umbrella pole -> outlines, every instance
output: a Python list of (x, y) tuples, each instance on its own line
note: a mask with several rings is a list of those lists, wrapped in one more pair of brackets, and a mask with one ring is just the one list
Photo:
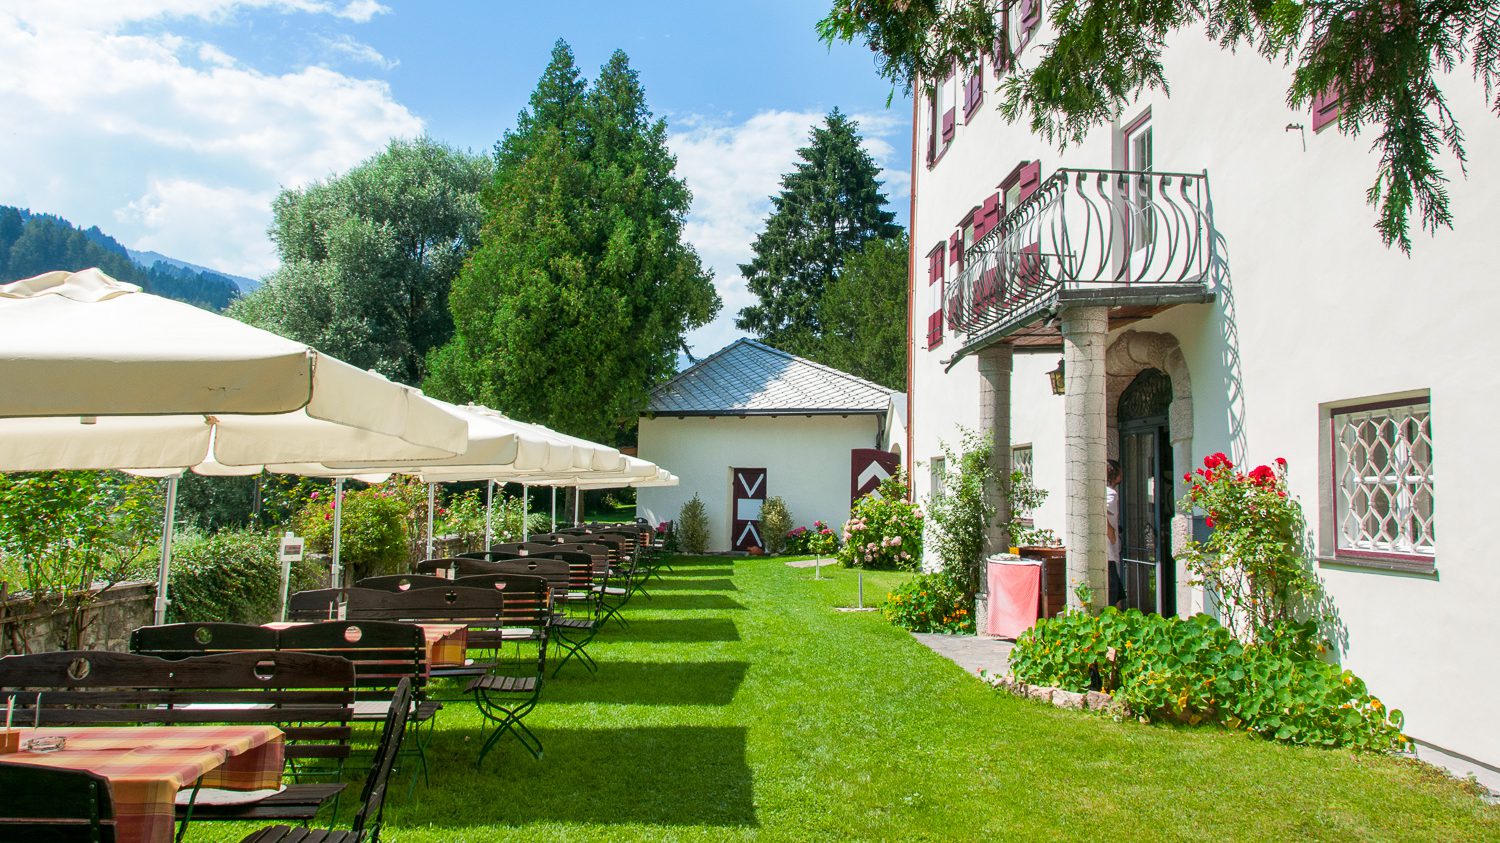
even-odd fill
[(557, 527), (556, 514), (556, 486), (549, 487), (550, 495), (550, 531), (555, 532)]
[(433, 559), (434, 545), (434, 520), (435, 498), (436, 483), (428, 483), (426, 534), (426, 559)]
[(179, 479), (176, 475), (166, 478), (166, 498), (156, 599), (154, 609), (154, 623), (159, 626), (165, 623), (168, 600), (168, 584), (174, 531), (175, 511)]
[(580, 511), (582, 488), (575, 486), (575, 502), (573, 518), (575, 527), (580, 526), (581, 522), (580, 515)]
[(489, 551), (492, 545), (492, 510), (494, 486), (494, 479), (486, 480), (486, 495), (485, 528), (484, 545), (483, 550)]
[(529, 486), (523, 483), (523, 510), (522, 514), (523, 542), (529, 542)]
[(334, 509), (331, 568), (332, 578), (332, 587), (336, 589), (342, 587), (342, 569), (340, 561), (343, 484), (344, 480), (340, 477), (335, 479), (334, 490)]

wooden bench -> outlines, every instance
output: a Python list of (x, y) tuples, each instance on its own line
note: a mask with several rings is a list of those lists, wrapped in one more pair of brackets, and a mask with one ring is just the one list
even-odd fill
[[(61, 651), (0, 657), (0, 695), (14, 695), (21, 721), (47, 725), (266, 724), (279, 726), (286, 736), (285, 756), (296, 774), (338, 776), (349, 754), (355, 699), (355, 669), (347, 661), (326, 656), (269, 651), (220, 653), (169, 660), (146, 655), (95, 651)], [(343, 783), (293, 783), (279, 793), (249, 802), (235, 801), (231, 791), (213, 804), (191, 801), (178, 807), (179, 818), (242, 820), (262, 817), (311, 821), (323, 804), (341, 794)]]

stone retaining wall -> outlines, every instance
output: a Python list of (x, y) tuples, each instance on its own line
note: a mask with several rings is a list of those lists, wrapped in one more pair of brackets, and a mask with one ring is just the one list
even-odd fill
[[(81, 644), (83, 648), (123, 652), (127, 650), (130, 633), (136, 628), (153, 623), (153, 610), (156, 587), (153, 582), (129, 582), (110, 587), (85, 610)], [(35, 609), (28, 597), (13, 597), (0, 604), (0, 654), (8, 654), (57, 650), (64, 646), (68, 620), (65, 612)]]

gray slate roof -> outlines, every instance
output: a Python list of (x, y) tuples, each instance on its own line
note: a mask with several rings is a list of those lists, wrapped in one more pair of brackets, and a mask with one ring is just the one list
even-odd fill
[(740, 339), (692, 366), (652, 392), (646, 412), (663, 415), (758, 415), (803, 413), (885, 413), (892, 391), (879, 385), (749, 339)]

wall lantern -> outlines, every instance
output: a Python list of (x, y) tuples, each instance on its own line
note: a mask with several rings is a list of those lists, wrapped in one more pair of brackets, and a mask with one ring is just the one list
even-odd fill
[(1058, 365), (1055, 369), (1047, 373), (1051, 386), (1052, 394), (1061, 396), (1065, 394), (1066, 390), (1064, 366), (1064, 361), (1060, 358)]

